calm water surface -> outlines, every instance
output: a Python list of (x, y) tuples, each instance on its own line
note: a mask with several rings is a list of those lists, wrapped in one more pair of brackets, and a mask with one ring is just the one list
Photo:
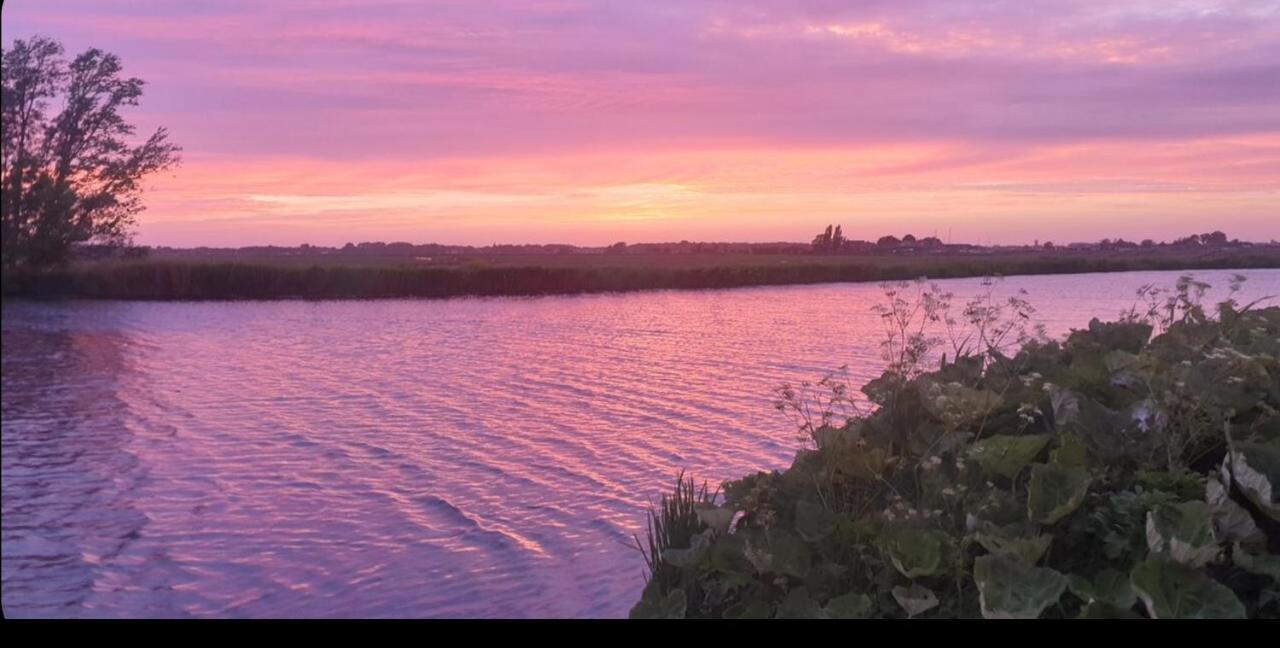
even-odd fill
[[(592, 296), (404, 301), (183, 303), (92, 302), (6, 303), (3, 310), (3, 606), (14, 617), (513, 616), (624, 616), (643, 584), (644, 562), (630, 545), (650, 498), (667, 489), (681, 467), (712, 482), (787, 466), (799, 444), (790, 423), (770, 405), (778, 382), (814, 379), (846, 362), (860, 382), (879, 374), (879, 323), (868, 309), (882, 298), (876, 285), (848, 284)], [(1114, 318), (1144, 282), (1172, 285), (1178, 272), (1007, 278), (997, 293), (1026, 289), (1051, 333), (1061, 334), (1095, 316)], [(1249, 271), (1245, 295), (1280, 294), (1280, 271)], [(978, 291), (979, 280), (953, 280), (942, 283), (962, 297)], [(1200, 272), (1196, 276), (1224, 288), (1229, 272)]]

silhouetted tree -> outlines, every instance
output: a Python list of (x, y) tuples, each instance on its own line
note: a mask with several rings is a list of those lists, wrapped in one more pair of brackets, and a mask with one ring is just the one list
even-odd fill
[(838, 250), (843, 246), (845, 239), (843, 234), (841, 225), (836, 225), (832, 236), (831, 245), (831, 250)]
[(825, 231), (814, 238), (812, 246), (815, 251), (825, 251), (831, 249), (834, 236), (833, 225), (828, 225)]
[(917, 242), (917, 239), (911, 234), (907, 234), (902, 238), (901, 242), (904, 244), (913, 244)]
[(898, 247), (902, 242), (896, 237), (891, 235), (887, 235), (879, 238), (876, 243), (877, 246), (882, 247)]
[(1228, 242), (1227, 236), (1222, 231), (1216, 231), (1209, 233), (1201, 234), (1200, 238), (1202, 245), (1211, 246), (1219, 246), (1226, 245)]
[[(73, 244), (84, 243), (117, 247), (127, 243), (135, 215), (144, 209), (141, 199), (143, 177), (177, 164), (180, 148), (169, 142), (167, 130), (160, 128), (137, 147), (130, 144), (136, 129), (118, 114), (122, 107), (137, 105), (144, 82), (136, 78), (122, 78), (119, 57), (91, 48), (67, 63), (62, 59), (63, 46), (48, 38), (39, 36), (14, 42), (9, 49), (0, 51), (3, 119), (0, 215), (3, 237), (3, 264), (41, 266), (65, 262)], [(63, 107), (52, 119), (46, 111), (55, 98)]]

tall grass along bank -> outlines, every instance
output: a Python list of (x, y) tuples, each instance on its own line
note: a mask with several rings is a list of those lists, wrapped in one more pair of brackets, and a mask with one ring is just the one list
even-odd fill
[(1089, 273), (1142, 270), (1280, 268), (1280, 252), (1227, 253), (1187, 258), (1124, 256), (1016, 256), (876, 257), (834, 261), (796, 255), (771, 263), (729, 261), (683, 264), (658, 254), (649, 262), (609, 265), (587, 258), (580, 264), (489, 265), (477, 262), (465, 265), (290, 265), (256, 262), (113, 261), (77, 264), (56, 270), (10, 269), (3, 273), (3, 294), (7, 297), (66, 297), (149, 300), (306, 299), (382, 298), (571, 294), (656, 289), (699, 289), (770, 285), (896, 280), (922, 276), (945, 278), (992, 275)]

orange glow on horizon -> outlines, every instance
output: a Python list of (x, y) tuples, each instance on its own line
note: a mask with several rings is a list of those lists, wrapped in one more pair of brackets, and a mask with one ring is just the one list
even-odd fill
[[(156, 182), (143, 221), (143, 244), (186, 239), (193, 246), (221, 229), (280, 244), (341, 244), (347, 241), (390, 240), (449, 243), (471, 241), (602, 244), (613, 241), (722, 240), (801, 240), (829, 222), (842, 222), (849, 237), (873, 239), (885, 233), (952, 231), (970, 241), (1091, 240), (1102, 237), (1155, 238), (1200, 230), (1205, 211), (1227, 211), (1265, 233), (1280, 198), (1276, 159), (1280, 159), (1280, 136), (1155, 145), (1123, 143), (1076, 144), (999, 152), (969, 150), (962, 144), (884, 145), (845, 149), (781, 150), (757, 147), (566, 154), (548, 158), (455, 159), (420, 163), (398, 161), (345, 164), (298, 158), (270, 159), (247, 165), (226, 160), (190, 158), (181, 172)], [(1124, 219), (1085, 237), (1075, 232), (1073, 221), (1103, 212), (1124, 214)], [(1027, 223), (1025, 216), (1034, 210), (1043, 219)], [(994, 229), (1007, 233), (998, 238), (985, 233)]]

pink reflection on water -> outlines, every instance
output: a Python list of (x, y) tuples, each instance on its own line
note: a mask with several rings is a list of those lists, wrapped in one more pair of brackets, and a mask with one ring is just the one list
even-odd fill
[[(875, 285), (848, 284), (721, 291), (442, 301), (5, 304), (3, 364), (3, 556), (5, 613), (14, 616), (622, 616), (643, 585), (643, 561), (629, 543), (642, 530), (645, 508), (683, 469), (711, 483), (788, 465), (799, 444), (793, 428), (772, 406), (775, 385), (812, 379), (847, 363), (855, 387), (880, 374), (880, 323), (870, 307), (882, 298)], [(1176, 272), (1009, 278), (997, 290), (1004, 295), (1025, 287), (1051, 335), (1127, 309), (1139, 284), (1173, 284)], [(1252, 271), (1244, 298), (1280, 293), (1280, 271)], [(978, 279), (943, 282), (961, 300), (980, 289)], [(1229, 272), (1203, 272), (1198, 276), (1224, 288)]]

